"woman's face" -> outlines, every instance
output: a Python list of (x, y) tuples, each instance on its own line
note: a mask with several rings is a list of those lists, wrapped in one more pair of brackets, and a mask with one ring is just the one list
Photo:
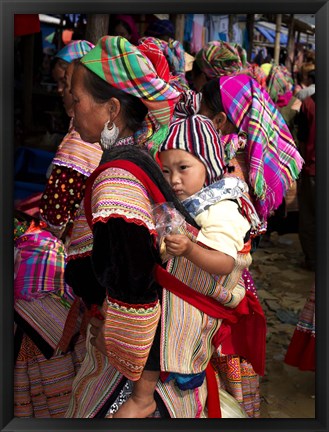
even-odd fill
[(74, 63), (70, 63), (65, 72), (64, 80), (65, 84), (64, 87), (62, 94), (64, 107), (68, 116), (73, 118), (73, 98), (71, 92), (70, 93), (71, 87), (71, 81), (75, 65)]
[(129, 40), (131, 39), (131, 35), (127, 30), (124, 25), (123, 25), (120, 23), (116, 25), (114, 31), (114, 35), (119, 36), (121, 36)]
[(54, 79), (57, 84), (57, 91), (62, 97), (65, 84), (65, 71), (67, 67), (67, 63), (60, 59), (56, 61), (56, 63), (52, 72), (53, 79)]
[(87, 72), (82, 65), (78, 65), (74, 70), (71, 82), (71, 92), (73, 99), (73, 108), (74, 112), (73, 119), (74, 117), (73, 123), (75, 128), (85, 142), (99, 142), (101, 133), (105, 124), (109, 119), (108, 103), (99, 103), (95, 101), (91, 95), (86, 89), (84, 83), (84, 76)]

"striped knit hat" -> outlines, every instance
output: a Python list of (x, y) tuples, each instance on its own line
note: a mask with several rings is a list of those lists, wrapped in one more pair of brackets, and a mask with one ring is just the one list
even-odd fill
[(175, 120), (170, 124), (168, 136), (161, 146), (159, 152), (172, 149), (180, 149), (188, 152), (200, 159), (205, 165), (207, 173), (207, 185), (211, 184), (220, 179), (224, 173), (225, 167), (222, 147), (219, 136), (211, 120), (204, 116), (200, 115), (195, 115), (184, 118)]
[(156, 155), (158, 148), (165, 138), (168, 132), (168, 126), (173, 113), (175, 104), (180, 95), (169, 83), (170, 74), (168, 64), (161, 50), (151, 42), (143, 43), (136, 47), (124, 38), (120, 36), (104, 36), (99, 40), (94, 49), (81, 59), (81, 63), (109, 84), (140, 99), (148, 109), (144, 131), (138, 135), (137, 140), (140, 144), (146, 145), (153, 157)]
[(56, 55), (56, 57), (69, 63), (77, 59), (79, 59), (89, 52), (90, 50), (94, 48), (94, 45), (88, 41), (84, 40), (76, 40), (69, 43), (59, 51)]

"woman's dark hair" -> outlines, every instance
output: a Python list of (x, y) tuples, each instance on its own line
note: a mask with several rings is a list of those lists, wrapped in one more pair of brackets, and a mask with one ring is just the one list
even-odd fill
[(315, 83), (315, 71), (314, 69), (310, 71), (309, 71), (307, 75), (309, 80), (311, 80), (314, 85)]
[(142, 123), (146, 116), (148, 111), (146, 107), (142, 102), (140, 98), (138, 98), (112, 86), (79, 63), (79, 67), (83, 66), (86, 73), (84, 75), (84, 84), (88, 92), (89, 92), (96, 102), (100, 103), (104, 103), (112, 98), (116, 98), (120, 101), (122, 109), (128, 128), (135, 132), (142, 127)]
[(130, 26), (129, 27), (128, 23), (122, 20), (116, 20), (113, 25), (113, 28), (114, 30), (116, 26), (121, 25), (123, 26), (130, 36), (132, 34), (132, 30)]
[(221, 95), (220, 88), (219, 78), (214, 78), (206, 83), (201, 90), (202, 94), (202, 102), (204, 102), (206, 106), (214, 116), (220, 112), (225, 112), (223, 107)]
[(197, 77), (200, 76), (203, 71), (201, 69), (198, 64), (196, 60), (193, 61), (192, 71), (191, 71), (193, 76)]

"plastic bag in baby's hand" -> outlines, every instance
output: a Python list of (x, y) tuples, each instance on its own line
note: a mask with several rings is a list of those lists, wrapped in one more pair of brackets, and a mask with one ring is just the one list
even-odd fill
[(185, 219), (177, 209), (175, 208), (173, 203), (169, 202), (165, 202), (165, 203), (154, 205), (152, 209), (155, 220), (155, 227), (157, 231), (158, 235), (158, 243), (160, 250), (160, 254), (163, 262), (167, 261), (171, 257), (166, 254), (164, 239), (166, 235), (173, 234), (179, 234), (179, 227), (185, 226)]

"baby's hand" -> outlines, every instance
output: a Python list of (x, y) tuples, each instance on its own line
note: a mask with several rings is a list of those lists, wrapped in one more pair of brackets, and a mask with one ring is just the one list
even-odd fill
[(169, 235), (166, 235), (165, 239), (164, 240), (166, 244), (166, 249), (167, 253), (173, 256), (187, 256), (191, 251), (193, 247), (193, 243), (187, 236), (180, 234), (173, 234)]

